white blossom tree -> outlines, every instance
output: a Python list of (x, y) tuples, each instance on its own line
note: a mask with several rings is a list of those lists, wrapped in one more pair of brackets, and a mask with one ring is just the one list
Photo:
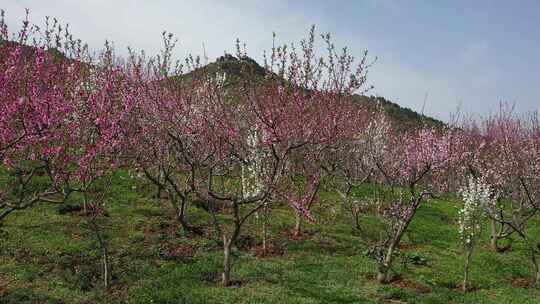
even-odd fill
[(464, 278), (462, 288), (465, 293), (468, 289), (470, 264), (474, 248), (482, 231), (483, 222), (485, 217), (485, 211), (491, 203), (493, 192), (490, 185), (480, 178), (469, 177), (467, 183), (459, 192), (463, 200), (463, 205), (458, 214), (459, 218), (458, 220), (460, 237), (464, 247), (466, 257), (464, 271)]

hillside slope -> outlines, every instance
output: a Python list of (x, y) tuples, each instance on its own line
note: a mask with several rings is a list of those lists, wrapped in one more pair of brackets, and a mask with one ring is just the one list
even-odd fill
[[(291, 207), (280, 206), (273, 210), (270, 224), (269, 255), (261, 258), (260, 223), (254, 218), (249, 220), (238, 246), (233, 252), (235, 258), (234, 277), (239, 280), (235, 288), (219, 287), (221, 252), (219, 240), (213, 238), (211, 228), (205, 230), (206, 237), (183, 235), (176, 222), (174, 212), (152, 197), (153, 191), (126, 172), (119, 172), (106, 183), (111, 199), (107, 209), (109, 215), (96, 219), (110, 250), (112, 286), (108, 292), (102, 289), (99, 246), (88, 217), (79, 213), (59, 214), (58, 206), (45, 204), (10, 217), (0, 231), (0, 303), (10, 304), (55, 303), (131, 303), (135, 304), (158, 303), (268, 303), (319, 304), (336, 303), (487, 303), (538, 303), (540, 289), (531, 285), (532, 270), (521, 241), (516, 239), (512, 244), (512, 249), (503, 254), (490, 251), (488, 247), (488, 233), (483, 234), (482, 242), (474, 256), (471, 275), (474, 291), (464, 294), (458, 289), (462, 278), (463, 255), (456, 223), (458, 202), (451, 198), (427, 201), (419, 210), (402, 243), (394, 270), (397, 277), (390, 285), (382, 286), (375, 282), (376, 264), (369, 251), (372, 245), (382, 232), (376, 218), (369, 216), (361, 218), (361, 233), (354, 230), (346, 213), (335, 202), (339, 199), (334, 192), (323, 192), (313, 212), (318, 222), (306, 226), (304, 235), (293, 237), (290, 231), (294, 225)], [(193, 224), (203, 227), (210, 221), (207, 214), (195, 208), (189, 212)], [(374, 190), (368, 185), (353, 190), (359, 199)], [(540, 233), (540, 222), (534, 221), (529, 228)], [(81, 197), (73, 197), (68, 203), (77, 204)]]
[[(234, 85), (243, 80), (249, 79), (249, 82), (256, 83), (263, 80), (265, 73), (265, 69), (254, 60), (248, 57), (240, 59), (228, 54), (220, 57), (215, 61), (199, 68), (188, 74), (176, 77), (177, 80), (193, 77), (192, 75), (204, 72), (211, 74), (227, 74), (227, 80), (226, 85)], [(416, 112), (391, 101), (383, 97), (379, 97), (355, 94), (353, 97), (356, 102), (371, 111), (375, 110), (377, 105), (381, 105), (392, 120), (399, 129), (409, 129), (424, 125), (436, 127), (441, 127), (446, 124), (439, 120)]]

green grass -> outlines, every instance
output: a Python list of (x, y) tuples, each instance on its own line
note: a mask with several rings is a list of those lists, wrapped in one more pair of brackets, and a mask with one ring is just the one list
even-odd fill
[[(110, 246), (113, 281), (109, 291), (102, 289), (99, 247), (85, 217), (72, 214), (59, 215), (57, 206), (45, 204), (13, 214), (5, 223), (0, 234), (0, 303), (488, 303), (540, 303), (540, 287), (517, 287), (516, 282), (531, 278), (534, 274), (518, 239), (514, 241), (514, 249), (503, 254), (490, 252), (484, 239), (473, 260), (472, 281), (475, 290), (466, 294), (460, 292), (458, 287), (462, 277), (463, 260), (455, 223), (457, 204), (450, 201), (430, 201), (422, 206), (404, 238), (402, 251), (393, 270), (402, 279), (383, 287), (374, 281), (376, 264), (366, 253), (371, 241), (379, 235), (378, 220), (370, 215), (362, 220), (362, 233), (354, 232), (338, 206), (330, 217), (327, 213), (335, 198), (331, 193), (322, 193), (325, 203), (314, 212), (320, 220), (316, 225), (306, 224), (307, 234), (299, 239), (293, 239), (288, 232), (294, 223), (291, 210), (285, 207), (275, 209), (270, 220), (271, 244), (283, 250), (283, 254), (258, 258), (247, 245), (234, 250), (233, 280), (241, 281), (240, 287), (225, 288), (219, 287), (222, 254), (218, 243), (212, 238), (185, 236), (180, 232), (167, 203), (161, 203), (151, 198), (152, 189), (131, 179), (128, 174), (122, 173), (108, 181), (111, 187), (108, 208), (109, 217), (99, 218), (99, 223)], [(256, 244), (260, 243), (258, 222), (254, 219), (244, 229), (242, 244)], [(206, 225), (208, 216), (203, 212), (192, 208), (188, 220), (199, 226)], [(367, 188), (357, 190), (359, 195), (370, 192)], [(531, 229), (539, 230), (537, 222)]]

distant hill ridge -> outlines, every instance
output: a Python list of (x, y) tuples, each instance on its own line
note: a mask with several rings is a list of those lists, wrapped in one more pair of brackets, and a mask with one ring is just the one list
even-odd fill
[[(191, 77), (190, 75), (203, 72), (214, 74), (221, 74), (225, 73), (227, 76), (227, 85), (233, 85), (249, 77), (249, 81), (255, 82), (262, 81), (266, 72), (264, 67), (258, 64), (256, 61), (249, 57), (238, 58), (230, 54), (226, 54), (218, 58), (213, 62), (207, 64), (187, 74), (179, 76), (172, 76), (171, 80), (180, 80)], [(426, 125), (436, 127), (442, 127), (446, 124), (434, 118), (418, 113), (408, 108), (401, 106), (382, 97), (368, 96), (355, 94), (353, 97), (358, 103), (364, 106), (369, 110), (375, 110), (378, 104), (380, 104), (399, 129), (408, 129)], [(62, 60), (66, 58), (62, 53), (55, 49), (48, 50), (53, 52), (58, 59)], [(24, 50), (25, 56), (31, 56), (33, 53), (33, 48), (29, 46), (24, 46)], [(0, 47), (16, 44), (15, 42), (0, 40)]]
[[(446, 124), (439, 120), (414, 111), (391, 101), (383, 97), (370, 96), (355, 94), (353, 97), (358, 103), (364, 106), (369, 110), (375, 110), (379, 103), (399, 129), (408, 129), (418, 127), (424, 125), (436, 127), (442, 127)], [(226, 73), (229, 86), (241, 80), (245, 80), (246, 77), (251, 77), (250, 81), (261, 81), (265, 74), (265, 68), (260, 65), (254, 60), (248, 57), (238, 58), (229, 54), (217, 58), (216, 61), (209, 63), (182, 77), (188, 77), (192, 73), (207, 72), (213, 74)]]

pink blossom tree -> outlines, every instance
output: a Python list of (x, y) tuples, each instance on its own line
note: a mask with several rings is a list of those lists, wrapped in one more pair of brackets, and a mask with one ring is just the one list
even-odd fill
[(501, 229), (506, 235), (515, 234), (525, 243), (530, 260), (534, 267), (536, 283), (540, 282), (540, 268), (538, 260), (539, 251), (538, 246), (539, 242), (528, 229), (530, 221), (537, 217), (540, 205), (538, 201), (539, 193), (539, 179), (537, 162), (538, 158), (538, 119), (534, 113), (527, 117), (513, 114), (512, 109), (506, 106), (502, 106), (498, 114), (488, 118), (483, 122), (485, 135), (491, 142), (491, 152), (487, 170), (481, 173), (491, 179), (496, 187), (498, 201), (487, 208), (488, 214), (491, 220), (501, 224)]
[[(81, 66), (76, 59), (85, 51), (80, 43), (63, 44), (62, 35), (69, 37), (69, 32), (63, 31), (61, 26), (55, 21), (51, 23), (47, 20), (46, 27), (42, 30), (30, 24), (27, 17), (19, 33), (10, 37), (2, 11), (0, 22), (0, 92), (0, 157), (8, 171), (16, 177), (3, 192), (0, 208), (0, 221), (14, 211), (27, 208), (39, 202), (63, 202), (65, 198), (59, 185), (58, 176), (54, 170), (54, 164), (66, 162), (64, 158), (59, 155), (63, 148), (60, 144), (76, 107), (71, 101), (74, 86), (81, 78)], [(35, 190), (32, 186), (32, 180), (41, 175), (48, 177), (49, 185)], [(64, 50), (74, 58), (63, 57), (58, 50)]]
[[(297, 55), (293, 44), (290, 49), (285, 46), (273, 48), (271, 56), (265, 59), (265, 67), (274, 74), (284, 78), (288, 86), (278, 94), (282, 95), (291, 94), (295, 102), (289, 104), (287, 109), (283, 109), (290, 115), (280, 117), (281, 125), (275, 125), (280, 129), (268, 133), (275, 135), (275, 143), (273, 147), (276, 151), (285, 151), (284, 155), (290, 154), (289, 171), (289, 180), (296, 175), (302, 175), (308, 180), (304, 183), (288, 183), (289, 187), (300, 187), (296, 192), (288, 193), (289, 201), (301, 203), (295, 204), (296, 214), (295, 234), (300, 233), (302, 214), (309, 216), (310, 209), (314, 202), (318, 188), (329, 172), (329, 161), (334, 153), (340, 146), (348, 143), (357, 135), (361, 124), (362, 112), (351, 100), (351, 93), (364, 93), (371, 88), (366, 86), (366, 75), (373, 62), (368, 62), (367, 51), (363, 54), (355, 68), (355, 58), (350, 55), (347, 48), (343, 48), (341, 52), (337, 51), (329, 34), (322, 36), (327, 52), (327, 57), (317, 57), (315, 27), (311, 28), (308, 39), (301, 41), (301, 56)], [(261, 115), (263, 126), (268, 125), (268, 121), (277, 121), (271, 116), (267, 118)], [(267, 103), (263, 105), (272, 107), (274, 103)], [(272, 114), (273, 109), (267, 109), (266, 112)], [(295, 148), (288, 151), (289, 147)]]
[[(0, 203), (0, 220), (14, 211), (27, 208), (39, 202), (63, 203), (74, 191), (83, 194), (83, 205), (86, 211), (88, 192), (95, 181), (112, 172), (118, 166), (126, 137), (124, 133), (130, 120), (130, 112), (138, 97), (136, 87), (121, 67), (114, 61), (112, 48), (107, 48), (96, 61), (88, 55), (86, 46), (74, 39), (66, 28), (47, 18), (43, 29), (29, 23), (26, 19), (16, 41), (9, 41), (8, 32), (2, 15), (0, 26), (4, 45), (0, 49), (1, 102), (0, 131), (2, 159), (8, 171), (17, 177), (7, 187)], [(102, 245), (104, 261), (104, 283), (108, 286), (107, 249)], [(32, 187), (32, 181), (40, 175), (47, 179), (47, 184), (38, 188)], [(100, 245), (104, 244), (99, 232), (95, 229)], [(94, 201), (92, 211), (97, 209)]]
[(348, 127), (352, 132), (348, 139), (343, 141), (331, 151), (328, 156), (325, 168), (331, 173), (332, 177), (331, 187), (338, 193), (342, 201), (344, 209), (351, 217), (353, 228), (360, 231), (360, 218), (373, 206), (372, 201), (361, 199), (355, 196), (354, 190), (366, 182), (375, 177), (377, 169), (373, 161), (372, 155), (374, 151), (379, 151), (383, 146), (387, 144), (391, 128), (390, 122), (383, 108), (379, 105), (376, 110), (372, 112), (362, 108), (358, 110), (357, 114), (352, 126)]
[[(230, 251), (240, 234), (242, 225), (254, 214), (266, 206), (270, 198), (281, 197), (282, 187), (292, 174), (300, 173), (294, 168), (306, 168), (300, 165), (303, 161), (310, 166), (312, 174), (308, 175), (307, 189), (301, 197), (286, 197), (292, 205), (302, 215), (310, 217), (309, 207), (313, 201), (320, 178), (320, 167), (316, 161), (321, 153), (327, 153), (332, 145), (337, 145), (347, 131), (349, 119), (355, 116), (347, 102), (350, 94), (364, 85), (367, 65), (364, 57), (359, 64), (358, 69), (352, 72), (354, 59), (345, 49), (341, 55), (337, 54), (328, 36), (324, 36), (329, 52), (328, 60), (315, 55), (315, 34), (312, 28), (309, 39), (302, 41), (300, 56), (294, 49), (290, 53), (286, 47), (276, 47), (265, 61), (266, 73), (264, 81), (254, 86), (248, 83), (249, 79), (241, 80), (237, 87), (226, 90), (220, 89), (215, 80), (210, 82), (210, 87), (203, 87), (197, 103), (198, 111), (202, 112), (205, 119), (198, 137), (205, 140), (204, 152), (211, 153), (207, 158), (204, 174), (195, 183), (196, 195), (211, 213), (217, 231), (221, 233), (224, 246), (224, 268), (222, 282), (225, 286), (230, 284)], [(246, 185), (246, 168), (252, 169), (250, 181), (256, 180), (256, 185)], [(224, 225), (223, 215), (231, 215), (233, 225)], [(238, 52), (236, 61), (247, 61), (247, 54)], [(264, 163), (264, 168), (259, 167), (258, 163)]]
[(184, 66), (171, 63), (171, 54), (176, 43), (172, 35), (163, 32), (164, 48), (161, 54), (153, 58), (147, 58), (142, 55), (131, 52), (129, 63), (134, 78), (139, 79), (140, 87), (140, 100), (132, 114), (132, 124), (129, 136), (129, 158), (133, 166), (158, 188), (158, 198), (161, 199), (161, 192), (165, 191), (169, 202), (175, 211), (175, 215), (184, 230), (193, 231), (186, 217), (189, 199), (194, 194), (196, 177), (206, 165), (213, 152), (206, 144), (210, 141), (204, 134), (208, 120), (204, 109), (205, 105), (202, 94), (212, 85), (205, 73), (193, 73), (200, 65), (194, 58), (188, 59), (186, 63), (187, 70), (193, 72), (189, 77), (185, 76)]
[(373, 162), (378, 171), (379, 178), (385, 186), (394, 187), (399, 187), (399, 198), (392, 201), (388, 206), (384, 206), (383, 218), (386, 223), (386, 236), (377, 254), (378, 271), (377, 280), (382, 283), (387, 283), (390, 279), (390, 271), (396, 250), (403, 236), (421, 204), (427, 198), (433, 194), (430, 190), (436, 189), (437, 175), (448, 168), (454, 156), (450, 149), (452, 140), (452, 132), (448, 130), (442, 132), (429, 128), (424, 128), (407, 134), (389, 134), (390, 138), (378, 150), (373, 153)]
[(537, 256), (539, 252), (537, 246), (538, 242), (528, 230), (528, 224), (538, 215), (538, 173), (536, 163), (538, 156), (538, 143), (537, 139), (538, 121), (536, 114), (521, 116), (514, 113), (513, 107), (507, 104), (501, 104), (499, 112), (493, 115), (477, 120), (467, 120), (461, 128), (464, 132), (462, 167), (455, 168), (464, 175), (469, 174), (490, 184), (493, 189), (491, 203), (487, 205), (485, 211), (490, 221), (491, 247), (494, 251), (500, 252), (511, 249), (511, 244), (501, 248), (500, 240), (516, 235), (524, 241), (536, 274), (536, 281), (540, 277)]

